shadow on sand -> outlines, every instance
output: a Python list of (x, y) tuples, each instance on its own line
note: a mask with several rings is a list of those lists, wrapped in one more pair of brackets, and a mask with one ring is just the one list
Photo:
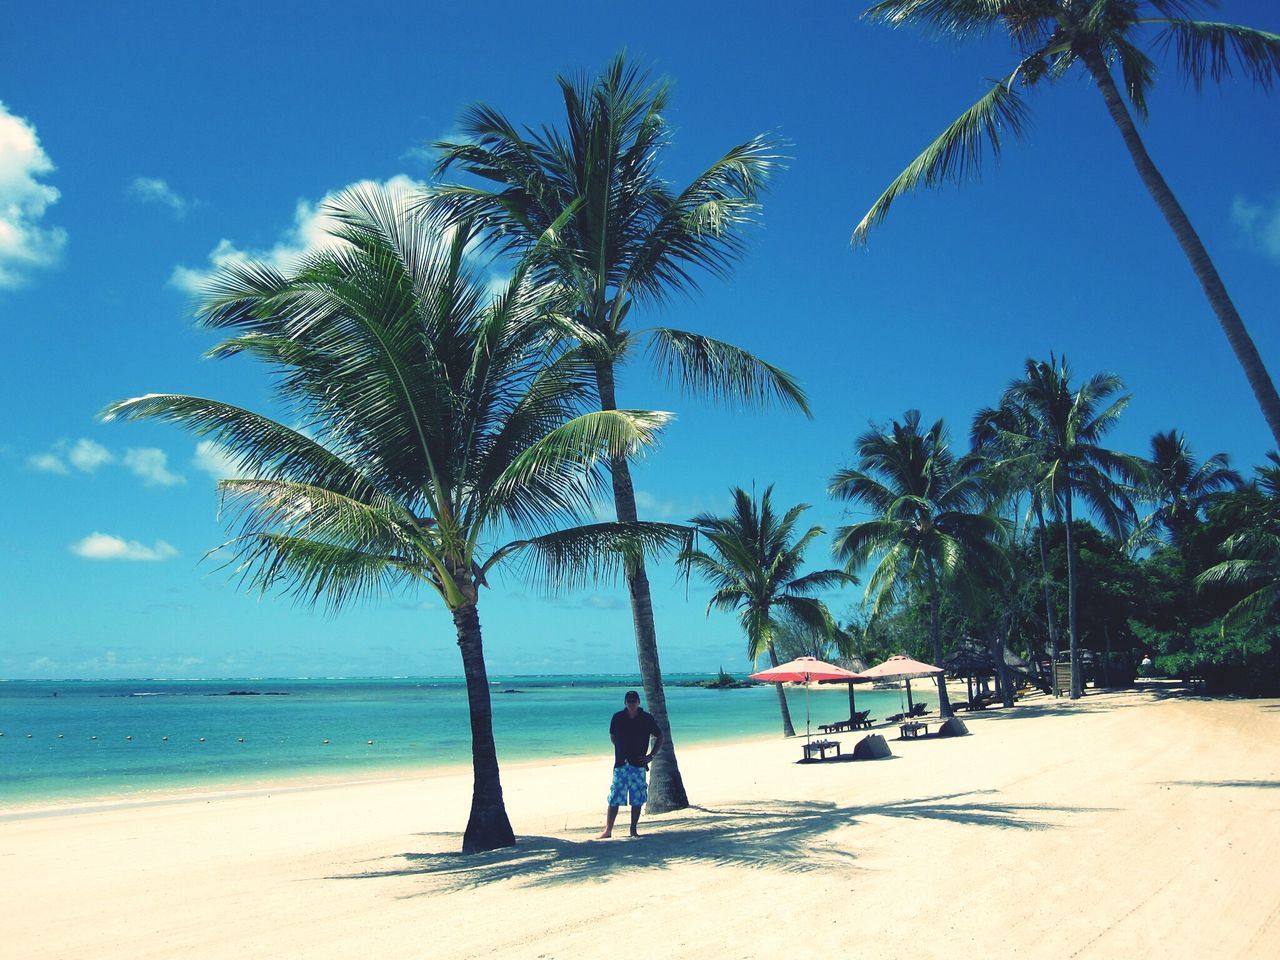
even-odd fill
[(1159, 785), (1167, 786), (1237, 788), (1280, 789), (1280, 780), (1249, 780), (1239, 779), (1237, 780), (1185, 780), (1161, 781)]
[[(830, 841), (826, 834), (872, 816), (945, 821), (972, 826), (1022, 830), (1044, 830), (1056, 826), (1046, 815), (1079, 812), (1086, 808), (1038, 804), (1024, 805), (1003, 803), (990, 796), (994, 791), (922, 797), (878, 806), (841, 806), (826, 802), (764, 801), (712, 809), (698, 808), (643, 823), (650, 831), (635, 839), (593, 840), (543, 836), (520, 836), (515, 847), (474, 855), (409, 852), (360, 872), (333, 876), (328, 879), (371, 879), (393, 877), (418, 877), (432, 882), (418, 894), (457, 891), (505, 881), (528, 887), (607, 879), (642, 869), (662, 869), (681, 863), (773, 868), (798, 873), (822, 869), (854, 869), (857, 854)], [(457, 842), (457, 834), (423, 834), (440, 841)]]

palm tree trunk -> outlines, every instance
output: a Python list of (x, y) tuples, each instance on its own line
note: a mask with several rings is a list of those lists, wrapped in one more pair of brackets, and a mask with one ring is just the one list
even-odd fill
[[(648, 710), (663, 733), (662, 746), (651, 763), (647, 811), (652, 814), (687, 808), (689, 803), (678, 765), (666, 705), (654, 623), (650, 587), (642, 557), (626, 573), (632, 613), (639, 669)], [(636, 522), (637, 514), (634, 491), (627, 460), (621, 458), (611, 460), (610, 468), (616, 515), (619, 522)], [(601, 410), (617, 410), (613, 367), (609, 361), (596, 364), (596, 376)]]
[(1179, 203), (1147, 152), (1101, 53), (1095, 47), (1081, 50), (1082, 58), (1099, 89), (1111, 118), (1118, 128), (1139, 175), (1169, 225), (1190, 263), (1246, 376), (1276, 444), (1280, 446), (1280, 396), (1208, 253)]
[(1071, 672), (1071, 684), (1070, 699), (1079, 699), (1082, 695), (1083, 686), (1081, 682), (1078, 645), (1077, 604), (1077, 590), (1074, 547), (1072, 527), (1073, 515), (1072, 491), (1069, 482), (1065, 488), (1064, 504), (1068, 586), (1068, 617)]
[[(776, 683), (775, 686), (779, 701), (782, 719), (784, 737), (795, 737), (795, 732), (784, 690), (782, 683)], [(776, 668), (779, 664), (773, 642), (769, 641), (766, 646), (771, 665)]]
[[(942, 651), (940, 625), (940, 598), (936, 572), (931, 561), (928, 566), (930, 597), (931, 634), (935, 665), (940, 665), (942, 660)], [(945, 671), (937, 676), (937, 682), (939, 694), (939, 718), (946, 719), (952, 717), (953, 712), (946, 689), (946, 676)]]
[(458, 645), (461, 651), (469, 705), (472, 738), (473, 792), (470, 816), (464, 835), (462, 853), (471, 854), (514, 845), (515, 839), (505, 808), (493, 732), (490, 693), (481, 640), (481, 631), (477, 608), (474, 603), (467, 603), (453, 610)]
[[(1037, 535), (1042, 574), (1043, 595), (1046, 615), (1046, 624), (1051, 650), (1051, 665), (1057, 663), (1058, 649), (1058, 641), (1056, 625), (1049, 587), (1049, 574), (1047, 558), (1045, 523), (1042, 506), (1037, 498), (1035, 505), (1037, 524)], [(1061, 695), (1057, 688), (1056, 669), (1051, 668), (1049, 680), (1055, 696)], [(1036, 670), (1040, 672), (1040, 658), (1037, 658)]]

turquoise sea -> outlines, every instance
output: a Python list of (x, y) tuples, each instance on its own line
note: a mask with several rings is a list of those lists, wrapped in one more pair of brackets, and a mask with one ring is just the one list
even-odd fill
[[(376, 776), (380, 772), (470, 764), (470, 740), (465, 689), (462, 678), (398, 678), (394, 679), (327, 679), (40, 681), (0, 681), (0, 808), (132, 796), (145, 792), (232, 788), (304, 777)], [(597, 756), (611, 763), (607, 723), (629, 687), (640, 687), (634, 677), (525, 677), (492, 677), (495, 734), (500, 762)], [(668, 708), (677, 747), (781, 732), (776, 693), (769, 686), (717, 691), (679, 686), (685, 676), (665, 677)], [(810, 697), (813, 726), (848, 716), (847, 686), (813, 691)], [(879, 716), (899, 709), (899, 694), (858, 688), (858, 707)], [(787, 699), (800, 732), (805, 721), (805, 691), (790, 688)]]

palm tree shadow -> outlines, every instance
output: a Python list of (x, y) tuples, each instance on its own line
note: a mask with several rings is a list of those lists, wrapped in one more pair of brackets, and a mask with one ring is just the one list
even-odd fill
[[(916, 798), (877, 806), (844, 806), (818, 801), (762, 801), (718, 808), (690, 808), (695, 812), (648, 822), (652, 831), (636, 839), (600, 841), (544, 836), (522, 836), (515, 847), (476, 855), (412, 852), (378, 862), (363, 871), (328, 877), (334, 879), (418, 877), (431, 881), (419, 894), (460, 891), (506, 881), (525, 886), (555, 885), (623, 876), (638, 870), (664, 869), (677, 864), (755, 867), (769, 867), (790, 873), (855, 869), (857, 853), (826, 834), (876, 816), (948, 821), (969, 826), (1038, 831), (1056, 826), (1045, 815), (1081, 812), (1083, 808), (1038, 804), (1008, 804), (983, 796), (996, 790)], [(455, 834), (423, 834), (444, 841), (457, 842)]]
[(1259, 780), (1235, 779), (1233, 780), (1182, 780), (1162, 781), (1159, 785), (1191, 787), (1244, 788), (1280, 789), (1280, 780)]

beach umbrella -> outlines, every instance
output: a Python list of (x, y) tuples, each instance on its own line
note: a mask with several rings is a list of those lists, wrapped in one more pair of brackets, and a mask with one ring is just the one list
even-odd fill
[(858, 676), (865, 679), (880, 680), (905, 680), (908, 711), (913, 710), (910, 687), (910, 679), (938, 675), (944, 673), (943, 668), (918, 661), (904, 655), (895, 655), (880, 663), (861, 672)]
[(846, 680), (860, 676), (851, 671), (807, 655), (750, 675), (751, 679), (777, 683), (786, 682), (802, 682), (806, 684), (806, 743), (810, 736), (810, 718), (808, 682), (825, 680)]

